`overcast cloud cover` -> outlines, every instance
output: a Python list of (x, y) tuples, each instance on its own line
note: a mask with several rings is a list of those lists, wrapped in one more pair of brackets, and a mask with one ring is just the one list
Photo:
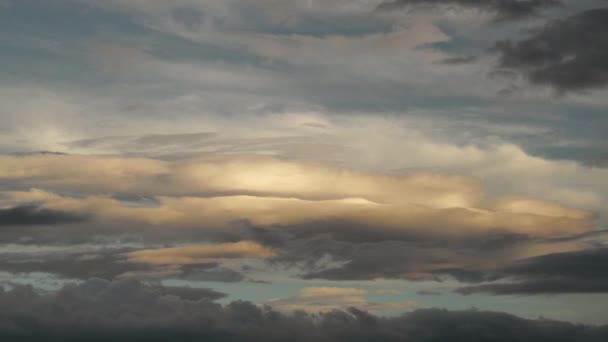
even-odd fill
[(55, 340), (194, 341), (284, 340), (296, 336), (303, 341), (373, 340), (444, 341), (603, 341), (607, 339), (608, 271), (608, 115), (608, 6), (602, 0), (174, 0), (0, 0), (0, 337), (13, 341)]

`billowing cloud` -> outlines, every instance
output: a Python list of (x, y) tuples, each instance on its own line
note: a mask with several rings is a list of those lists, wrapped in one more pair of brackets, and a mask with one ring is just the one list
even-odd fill
[(555, 20), (532, 32), (527, 37), (520, 40), (505, 40), (497, 43), (495, 49), (499, 54), (499, 64), (501, 68), (523, 74), (532, 84), (550, 86), (561, 92), (593, 90), (608, 86), (608, 33), (608, 8), (596, 8), (579, 13), (563, 19)]
[(397, 317), (379, 317), (355, 308), (312, 315), (301, 312), (296, 314), (283, 314), (269, 307), (261, 308), (249, 302), (238, 301), (227, 305), (215, 304), (212, 300), (218, 298), (218, 293), (204, 289), (171, 288), (130, 281), (110, 282), (94, 279), (75, 285), (68, 285), (56, 292), (38, 293), (30, 287), (17, 287), (11, 290), (0, 291), (0, 338), (17, 341), (75, 341), (79, 340), (110, 341), (118, 340), (141, 341), (178, 339), (182, 341), (267, 341), (272, 340), (325, 341), (351, 341), (356, 338), (379, 341), (454, 341), (475, 339), (481, 341), (572, 341), (600, 341), (608, 338), (605, 327), (594, 327), (547, 320), (529, 320), (501, 313), (478, 311), (451, 311), (432, 309), (420, 310)]

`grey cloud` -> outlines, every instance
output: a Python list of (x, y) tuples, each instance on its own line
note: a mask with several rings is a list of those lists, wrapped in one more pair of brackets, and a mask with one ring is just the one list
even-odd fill
[(197, 265), (183, 265), (181, 268), (181, 272), (180, 278), (188, 280), (202, 281), (231, 282), (239, 282), (245, 280), (245, 278), (243, 274), (231, 269), (214, 264), (202, 264)]
[[(203, 288), (182, 287), (174, 286), (150, 286), (149, 289), (153, 292), (155, 292), (162, 296), (169, 295), (177, 297), (183, 300), (195, 301), (206, 300), (215, 300), (220, 299), (226, 297), (226, 294), (209, 289)], [(136, 282), (135, 284), (139, 285), (141, 284)]]
[[(278, 260), (305, 260), (310, 271), (300, 276), (305, 279), (350, 280), (396, 279), (421, 280), (440, 280), (447, 277), (451, 277), (463, 281), (476, 282), (484, 279), (483, 272), (474, 268), (470, 270), (463, 270), (443, 267), (447, 264), (456, 264), (464, 267), (471, 263), (471, 253), (479, 258), (488, 258), (491, 253), (465, 248), (451, 248), (434, 245), (424, 242), (387, 241), (370, 243), (354, 243), (335, 241), (322, 238), (315, 238), (288, 246), (286, 253), (279, 256)], [(328, 267), (315, 261), (321, 260), (324, 256), (339, 264)]]
[[(290, 227), (283, 227), (282, 232), (288, 231), (294, 234), (281, 240), (277, 250), (279, 255), (271, 260), (278, 263), (304, 265), (308, 270), (301, 276), (306, 279), (351, 280), (395, 279), (404, 278), (412, 280), (440, 280), (447, 277), (455, 278), (465, 282), (478, 282), (487, 278), (479, 265), (481, 260), (499, 260), (501, 255), (522, 244), (535, 243), (521, 236), (506, 234), (471, 236), (461, 239), (435, 239), (425, 236), (412, 234), (397, 236), (367, 229), (359, 231), (357, 225), (318, 223), (308, 231)], [(253, 240), (263, 243), (272, 230), (267, 229), (266, 235), (259, 239), (253, 236)], [(327, 259), (338, 264), (324, 264), (318, 261)], [(458, 265), (463, 268), (448, 267), (444, 265)]]
[(428, 290), (420, 290), (416, 292), (417, 295), (426, 296), (438, 296), (442, 295), (442, 293), (438, 291)]
[(344, 237), (332, 235), (331, 230), (326, 230), (326, 234), (292, 237), (282, 241), (278, 248), (279, 255), (270, 261), (290, 265), (298, 265), (304, 267), (303, 279), (353, 280), (397, 279), (442, 281), (449, 278), (471, 285), (455, 290), (462, 294), (481, 292), (500, 294), (546, 294), (569, 293), (608, 293), (608, 273), (605, 266), (608, 261), (608, 248), (600, 248), (561, 253), (556, 253), (514, 261), (516, 251), (535, 249), (536, 243), (549, 249), (553, 243), (559, 250), (559, 244), (575, 241), (583, 242), (605, 232), (601, 231), (556, 239), (540, 240), (527, 240), (517, 236), (500, 236), (472, 237), (462, 241), (444, 241), (429, 239), (417, 239), (413, 236), (408, 239), (395, 240), (376, 238), (365, 242), (365, 239), (355, 239), (358, 235)]
[(20, 273), (43, 272), (50, 273), (64, 278), (73, 279), (87, 279), (92, 277), (96, 277), (112, 279), (126, 272), (141, 271), (151, 271), (152, 267), (145, 265), (140, 265), (126, 262), (125, 258), (122, 254), (134, 250), (132, 249), (119, 249), (100, 252), (94, 252), (88, 253), (84, 252), (62, 253), (64, 252), (48, 253), (41, 253), (32, 255), (23, 253), (6, 254), (0, 255), (0, 270), (13, 273)]
[(168, 269), (162, 265), (154, 266), (127, 261), (126, 253), (138, 250), (134, 248), (117, 248), (115, 249), (105, 249), (97, 251), (81, 252), (21, 253), (10, 253), (0, 254), (0, 271), (19, 274), (23, 273), (42, 272), (69, 279), (88, 279), (94, 277), (109, 279), (117, 279), (122, 277), (152, 279), (164, 276), (179, 279), (201, 281), (234, 282), (243, 281), (245, 278), (243, 274), (215, 263), (186, 265)]
[(141, 153), (160, 152), (164, 152), (175, 149), (185, 149), (187, 150), (205, 147), (210, 139), (216, 137), (216, 133), (204, 132), (199, 133), (177, 134), (152, 134), (137, 136), (113, 136), (96, 138), (73, 141), (66, 144), (69, 148), (84, 149), (107, 150), (116, 150), (131, 153), (135, 151)]
[(343, 245), (346, 250), (341, 251), (344, 255), (332, 254), (340, 260), (347, 262), (343, 265), (338, 267), (325, 269), (308, 273), (303, 275), (304, 279), (350, 280), (370, 280), (384, 278), (401, 278), (405, 277), (413, 278), (418, 269), (427, 267), (433, 263), (432, 252), (405, 243), (395, 242), (385, 242), (381, 243), (372, 243), (356, 245)]
[(531, 32), (529, 36), (521, 40), (509, 40), (499, 41), (493, 49), (500, 54), (499, 67), (506, 71), (513, 71), (523, 74), (532, 84), (549, 86), (561, 92), (590, 90), (608, 86), (608, 8), (598, 8), (585, 11), (561, 20), (556, 20), (535, 31)]
[(514, 20), (537, 15), (540, 10), (552, 7), (559, 6), (562, 2), (555, 0), (394, 0), (387, 1), (380, 5), (378, 9), (385, 10), (391, 10), (405, 7), (420, 6), (435, 6), (439, 5), (456, 6), (481, 9), (482, 10), (491, 12), (496, 14), (496, 19), (501, 20)]
[(608, 281), (604, 279), (583, 279), (551, 278), (547, 279), (539, 278), (533, 278), (513, 283), (493, 283), (473, 286), (469, 286), (457, 289), (455, 292), (465, 295), (477, 293), (488, 293), (496, 295), (543, 295), (573, 293), (608, 293)]
[[(308, 238), (321, 235), (330, 235), (334, 240), (356, 243), (362, 243), (392, 241), (403, 241), (417, 243), (429, 247), (446, 245), (448, 243), (460, 247), (473, 247), (477, 249), (485, 250), (506, 247), (530, 239), (524, 235), (506, 232), (484, 232), (462, 236), (443, 236), (438, 239), (415, 229), (398, 231), (386, 229), (382, 230), (370, 224), (360, 223), (344, 219), (327, 219), (325, 220), (314, 220), (299, 224), (270, 226), (262, 227), (254, 226), (247, 222), (243, 222), (244, 225), (249, 225), (252, 238), (261, 242), (276, 245), (284, 244), (287, 239), (300, 238)], [(413, 226), (409, 228), (417, 228)]]
[[(356, 308), (313, 315), (300, 312), (289, 314), (280, 313), (269, 307), (259, 307), (249, 302), (237, 301), (224, 306), (213, 302), (219, 295), (212, 290), (208, 298), (206, 289), (180, 289), (149, 285), (134, 281), (112, 282), (96, 279), (77, 284), (68, 285), (56, 292), (40, 293), (28, 286), (18, 287), (8, 291), (0, 291), (0, 336), (3, 340), (18, 341), (175, 341), (326, 341), (428, 341), (538, 341), (602, 341), (608, 339), (608, 326), (595, 327), (545, 320), (528, 320), (502, 313), (475, 311), (450, 311), (434, 309), (420, 310), (397, 317), (379, 317)], [(195, 292), (202, 295), (190, 296)]]
[(458, 57), (453, 57), (447, 58), (441, 61), (442, 64), (454, 65), (465, 64), (473, 63), (473, 62), (477, 61), (478, 57), (474, 56), (456, 56)]
[(608, 270), (605, 266), (608, 262), (608, 248), (597, 249), (563, 253), (556, 253), (523, 260), (495, 272), (494, 278), (503, 280), (499, 282), (465, 287), (455, 290), (459, 293), (468, 294), (482, 292), (500, 295), (517, 294), (533, 295), (538, 294), (585, 293), (608, 293)]
[(588, 166), (595, 167), (608, 167), (608, 152), (604, 152), (594, 156), (593, 157), (583, 161), (584, 164)]
[(35, 205), (23, 205), (4, 209), (0, 209), (0, 226), (20, 226), (24, 225), (28, 226), (39, 225), (48, 225), (81, 222), (86, 220), (89, 218), (81, 214), (75, 214), (63, 211), (41, 208)]

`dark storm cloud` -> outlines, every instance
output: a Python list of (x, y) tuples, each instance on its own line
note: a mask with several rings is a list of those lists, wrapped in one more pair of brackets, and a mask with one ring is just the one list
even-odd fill
[(30, 226), (35, 225), (48, 225), (81, 222), (87, 220), (89, 217), (79, 214), (75, 214), (56, 210), (41, 208), (35, 205), (23, 205), (4, 209), (0, 209), (0, 226), (17, 226), (26, 225)]
[(212, 301), (222, 294), (206, 289), (181, 289), (152, 286), (136, 281), (119, 281), (115, 282), (93, 279), (77, 285), (68, 285), (56, 292), (40, 294), (27, 285), (7, 291), (0, 291), (0, 339), (14, 341), (262, 341), (411, 341), (556, 341), (605, 341), (608, 337), (608, 327), (595, 327), (545, 320), (528, 320), (501, 313), (474, 311), (450, 311), (434, 309), (419, 310), (399, 317), (386, 318), (373, 315), (355, 308), (315, 315), (300, 312), (289, 315), (280, 313), (269, 307), (261, 308), (249, 302), (238, 301), (223, 306)]
[(498, 42), (493, 49), (500, 54), (499, 64), (501, 69), (505, 71), (514, 71), (525, 75), (532, 84), (550, 86), (561, 92), (586, 90), (606, 87), (608, 83), (608, 8), (599, 8), (586, 11), (561, 20), (556, 20), (533, 32), (527, 38), (520, 40), (506, 40)]
[(475, 8), (491, 12), (496, 14), (496, 19), (501, 20), (514, 20), (537, 15), (539, 11), (550, 7), (559, 6), (562, 2), (555, 0), (394, 0), (387, 1), (380, 5), (378, 9), (385, 10), (391, 10), (405, 7), (422, 6), (433, 6), (442, 5), (466, 7), (471, 8)]
[(502, 282), (463, 287), (456, 291), (462, 294), (468, 294), (480, 292), (491, 293), (500, 295), (515, 294), (527, 294), (531, 295), (538, 294), (581, 293), (608, 293), (608, 248), (551, 254), (519, 261), (513, 265), (497, 271), (494, 277), (503, 279)]

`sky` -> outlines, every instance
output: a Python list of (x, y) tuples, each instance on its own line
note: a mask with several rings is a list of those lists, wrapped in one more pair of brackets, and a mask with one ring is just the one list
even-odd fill
[(175, 338), (179, 340), (281, 340), (294, 334), (304, 341), (358, 339), (426, 341), (469, 340), (472, 333), (489, 341), (561, 340), (599, 341), (608, 338), (608, 140), (608, 3), (597, 0), (0, 0), (0, 334), (16, 341), (40, 340), (44, 336), (59, 340), (120, 337), (127, 341)]

